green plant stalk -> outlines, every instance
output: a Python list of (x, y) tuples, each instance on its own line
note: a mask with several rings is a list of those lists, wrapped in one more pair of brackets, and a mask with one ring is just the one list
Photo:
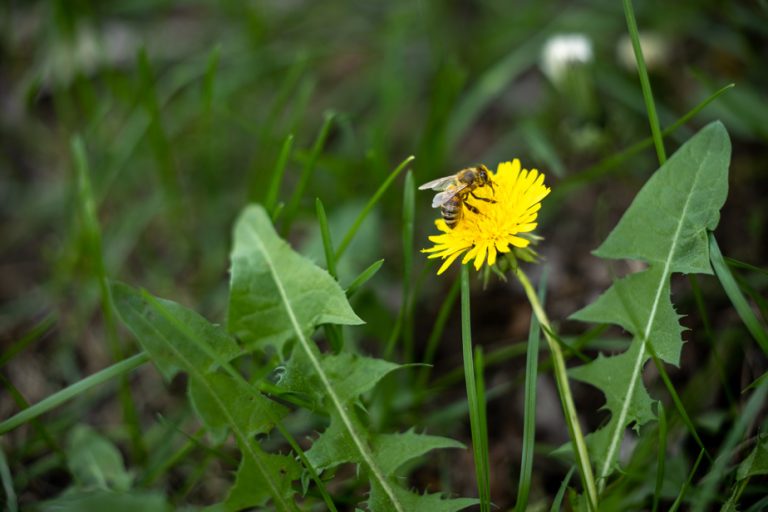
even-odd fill
[(481, 501), (481, 511), (486, 512), (490, 512), (491, 508), (490, 491), (490, 473), (487, 418), (487, 405), (488, 399), (486, 392), (484, 377), (484, 370), (485, 366), (482, 347), (477, 345), (474, 349), (475, 360), (474, 358), (477, 392), (477, 401), (479, 421), (480, 444), (479, 451), (481, 458), (481, 469), (483, 473), (483, 487), (485, 490), (485, 501)]
[[(472, 346), (469, 270), (467, 265), (461, 265), (461, 313), (462, 335), (462, 349), (467, 399), (468, 399), (471, 432), (478, 492), (481, 503), (481, 510), (487, 511), (490, 504), (490, 491), (484, 467), (487, 463), (488, 454), (482, 451), (484, 434), (481, 430), (482, 423), (480, 407), (478, 401), (478, 395)], [(487, 439), (484, 444), (487, 446)]]
[(714, 236), (710, 232), (709, 237), (710, 259), (716, 274), (722, 286), (744, 324), (765, 354), (768, 354), (768, 335), (765, 330), (761, 325), (738, 286), (733, 276), (724, 259)]
[(9, 512), (17, 512), (18, 508), (17, 497), (13, 485), (13, 480), (3, 449), (0, 447), (0, 480), (2, 480), (2, 484), (5, 492), (5, 500), (6, 510)]
[(331, 128), (335, 118), (335, 112), (326, 112), (323, 123), (313, 145), (310, 153), (304, 165), (295, 189), (285, 209), (285, 214), (283, 228), (284, 233), (288, 232), (298, 212), (299, 206), (311, 176), (315, 169), (318, 160), (323, 150)]
[[(81, 137), (76, 136), (71, 139), (71, 147), (77, 179), (78, 195), (82, 207), (81, 215), (87, 242), (87, 248), (95, 265), (95, 272), (100, 292), (100, 302), (104, 322), (105, 336), (113, 361), (120, 361), (124, 359), (123, 349), (120, 342), (114, 315), (114, 306), (108, 282), (106, 267), (104, 261), (102, 240), (90, 178), (90, 171), (84, 143)], [(141, 462), (146, 458), (146, 448), (144, 444), (135, 404), (128, 381), (125, 377), (121, 376), (119, 388), (119, 395), (124, 419), (128, 427), (133, 455)]]
[(666, 161), (666, 154), (664, 146), (659, 122), (654, 102), (649, 78), (642, 50), (636, 21), (632, 5), (631, 0), (623, 0), (624, 11), (631, 40), (636, 60), (639, 77), (646, 107), (653, 139), (659, 162), (662, 164)]
[(410, 169), (406, 174), (405, 179), (403, 197), (403, 230), (402, 234), (403, 248), (403, 263), (404, 267), (403, 274), (403, 332), (404, 358), (405, 362), (412, 362), (414, 355), (413, 316), (414, 310), (413, 263), (414, 231), (415, 201), (415, 187), (413, 174)]
[(362, 223), (383, 194), (395, 179), (415, 158), (412, 154), (401, 162), (382, 184), (377, 190), (357, 217), (337, 248), (336, 251), (336, 261), (338, 262), (350, 243)]
[(89, 389), (97, 385), (122, 375), (142, 365), (150, 360), (149, 355), (144, 351), (85, 378), (70, 386), (59, 391), (0, 423), (0, 435), (5, 433), (35, 418), (73, 398), (82, 394)]
[(687, 491), (691, 484), (700, 464), (704, 457), (706, 451), (701, 450), (690, 472), (686, 481), (682, 486), (679, 492), (677, 497), (668, 512), (676, 512), (682, 503)]
[(272, 172), (272, 176), (266, 196), (264, 200), (264, 207), (273, 219), (276, 217), (276, 210), (279, 191), (286, 167), (286, 165), (291, 153), (294, 138), (293, 134), (289, 134), (283, 142), (279, 155)]
[[(534, 313), (531, 317), (527, 347), (525, 386), (524, 420), (520, 475), (517, 500), (515, 507), (515, 512), (522, 512), (527, 509), (532, 473), (533, 456), (535, 445), (536, 388), (536, 383), (538, 376), (538, 364), (540, 333), (540, 327), (536, 316)], [(546, 274), (542, 274), (539, 292), (541, 302), (543, 302), (546, 288)]]
[(666, 460), (666, 450), (668, 429), (665, 410), (662, 403), (658, 401), (658, 418), (659, 424), (658, 435), (659, 433), (658, 446), (657, 471), (655, 489), (653, 496), (652, 512), (657, 512), (664, 480)]
[(519, 266), (514, 271), (516, 277), (523, 287), (529, 302), (545, 334), (552, 357), (554, 374), (558, 389), (561, 402), (568, 427), (576, 461), (590, 508), (594, 511), (598, 510), (598, 494), (593, 471), (589, 461), (589, 457), (586, 443), (578, 419), (571, 390), (569, 384), (565, 362), (560, 346), (551, 334), (553, 332), (547, 317), (529, 280)]
[[(316, 198), (316, 212), (318, 219), (328, 272), (334, 279), (338, 281), (338, 276), (336, 268), (333, 244), (327, 218), (324, 207), (320, 198)], [(332, 324), (324, 324), (324, 331), (334, 353), (339, 353), (344, 345), (342, 330), (339, 326)]]

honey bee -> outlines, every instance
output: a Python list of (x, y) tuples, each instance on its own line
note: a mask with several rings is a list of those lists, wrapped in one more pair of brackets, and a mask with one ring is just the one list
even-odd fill
[(495, 203), (493, 199), (479, 197), (474, 194), (474, 189), (488, 185), (495, 194), (494, 185), (487, 167), (482, 165), (462, 169), (455, 174), (431, 181), (420, 186), (419, 190), (431, 189), (441, 191), (433, 197), (432, 208), (441, 208), (441, 214), (447, 226), (452, 229), (456, 226), (463, 216), (462, 206), (475, 213), (480, 213), (476, 207), (467, 202), (467, 196), (471, 195), (475, 199)]

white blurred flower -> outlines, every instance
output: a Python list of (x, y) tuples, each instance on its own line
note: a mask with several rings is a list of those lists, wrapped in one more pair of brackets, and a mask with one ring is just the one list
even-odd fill
[[(642, 50), (647, 69), (652, 70), (657, 69), (665, 64), (667, 60), (670, 45), (664, 37), (656, 33), (650, 33), (647, 32), (639, 34), (640, 45)], [(617, 44), (617, 56), (620, 64), (629, 70), (636, 70), (636, 61), (631, 39), (628, 35), (624, 35)]]
[(541, 67), (543, 71), (553, 83), (558, 84), (564, 79), (569, 67), (573, 65), (585, 64), (591, 62), (593, 58), (593, 53), (592, 44), (590, 40), (586, 35), (578, 33), (572, 34), (560, 34), (550, 37), (544, 44), (541, 57)]

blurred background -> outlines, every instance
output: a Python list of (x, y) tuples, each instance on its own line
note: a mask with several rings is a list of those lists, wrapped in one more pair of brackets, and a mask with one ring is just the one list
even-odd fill
[[(4, 1), (0, 8), (0, 263), (1, 419), (138, 350), (123, 330), (110, 342), (115, 320), (101, 311), (98, 275), (102, 273), (185, 304), (217, 323), (225, 320), (231, 226), (241, 207), (264, 200), (285, 138), (294, 135), (279, 198), (284, 204), (277, 226), (296, 249), (323, 263), (314, 198), (323, 200), (336, 244), (390, 172), (410, 154), (416, 185), (482, 161), (490, 167), (514, 158), (545, 173), (553, 192), (544, 204), (537, 233), (546, 237), (540, 248), (548, 274), (547, 311), (565, 337), (581, 333), (585, 326), (564, 320), (607, 287), (612, 277), (606, 264), (590, 256), (658, 165), (620, 1), (599, 0), (575, 2), (416, 1), (364, 2), (322, 1)], [(768, 129), (768, 3), (694, 0), (636, 2), (636, 13), (662, 128), (671, 125), (727, 84), (736, 84), (664, 138), (669, 154), (707, 122), (722, 119), (732, 138), (731, 188), (716, 235), (725, 256), (766, 269)], [(699, 280), (707, 314), (704, 327), (687, 279), (673, 278), (673, 299), (688, 328), (681, 368), (668, 370), (713, 444), (744, 387), (767, 368), (765, 360), (738, 320), (715, 278)], [(518, 285), (493, 281), (473, 296), (474, 341), (488, 354), (489, 424), (493, 501), (503, 509), (514, 504), (519, 468), (525, 349), (530, 311)], [(134, 473), (146, 476), (152, 456), (131, 452), (115, 383), (101, 386), (43, 418), (45, 430), (30, 424), (1, 438), (22, 505), (56, 497), (71, 481), (61, 457), (45, 439), (63, 439), (76, 423), (85, 422), (116, 443)], [(375, 260), (385, 258), (384, 266), (352, 303), (367, 324), (347, 337), (365, 353), (382, 357), (403, 301), (403, 175), (383, 195), (339, 265), (340, 281), (344, 286)], [(419, 387), (395, 385), (389, 399), (398, 414), (371, 413), (382, 429), (402, 430), (413, 426), (470, 443), (462, 377), (458, 302), (447, 301), (449, 314), (428, 381)], [(438, 212), (430, 209), (431, 194), (417, 193), (412, 285), (413, 317), (403, 328), (413, 341), (413, 354), (398, 350), (390, 357), (401, 362), (424, 362), (427, 339), (456, 275), (437, 276), (417, 249), (426, 247)], [(189, 421), (183, 383), (164, 384), (149, 364), (130, 377), (139, 422), (148, 438), (180, 443), (182, 435), (169, 426)], [(540, 377), (532, 505), (550, 502), (569, 467), (547, 454), (567, 438), (553, 379)], [(148, 487), (161, 488), (173, 503), (204, 505), (220, 499), (233, 464), (198, 448)], [(415, 487), (475, 497), (471, 451), (434, 455), (411, 476)], [(734, 267), (743, 289), (765, 316), (766, 272)], [(589, 430), (601, 425), (601, 393), (576, 384), (577, 405)], [(78, 185), (71, 142), (80, 136), (90, 165), (91, 194)], [(89, 207), (98, 214), (104, 270), (85, 219)], [(720, 380), (702, 374), (714, 352), (723, 366)], [(697, 451), (682, 445), (682, 480)], [(649, 370), (651, 396), (663, 388)]]

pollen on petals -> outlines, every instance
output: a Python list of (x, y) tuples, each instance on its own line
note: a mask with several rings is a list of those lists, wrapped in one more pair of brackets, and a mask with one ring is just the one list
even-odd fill
[(474, 194), (481, 198), (492, 199), (496, 202), (479, 201), (469, 196), (467, 200), (477, 209), (477, 213), (464, 208), (461, 221), (452, 229), (448, 228), (443, 219), (437, 219), (434, 223), (440, 234), (428, 237), (434, 245), (421, 251), (429, 254), (428, 258), (440, 258), (444, 260), (437, 273), (442, 274), (458, 258), (463, 255), (462, 264), (467, 264), (473, 261), (475, 269), (480, 270), (485, 262), (490, 266), (496, 264), (498, 253), (509, 253), (513, 247), (524, 248), (530, 244), (530, 239), (516, 235), (523, 233), (531, 233), (537, 226), (537, 216), (541, 206), (541, 202), (550, 192), (550, 188), (544, 185), (545, 176), (536, 169), (528, 170), (522, 169), (519, 159), (498, 164), (496, 173), (491, 174), (494, 190), (489, 187), (476, 188)]

